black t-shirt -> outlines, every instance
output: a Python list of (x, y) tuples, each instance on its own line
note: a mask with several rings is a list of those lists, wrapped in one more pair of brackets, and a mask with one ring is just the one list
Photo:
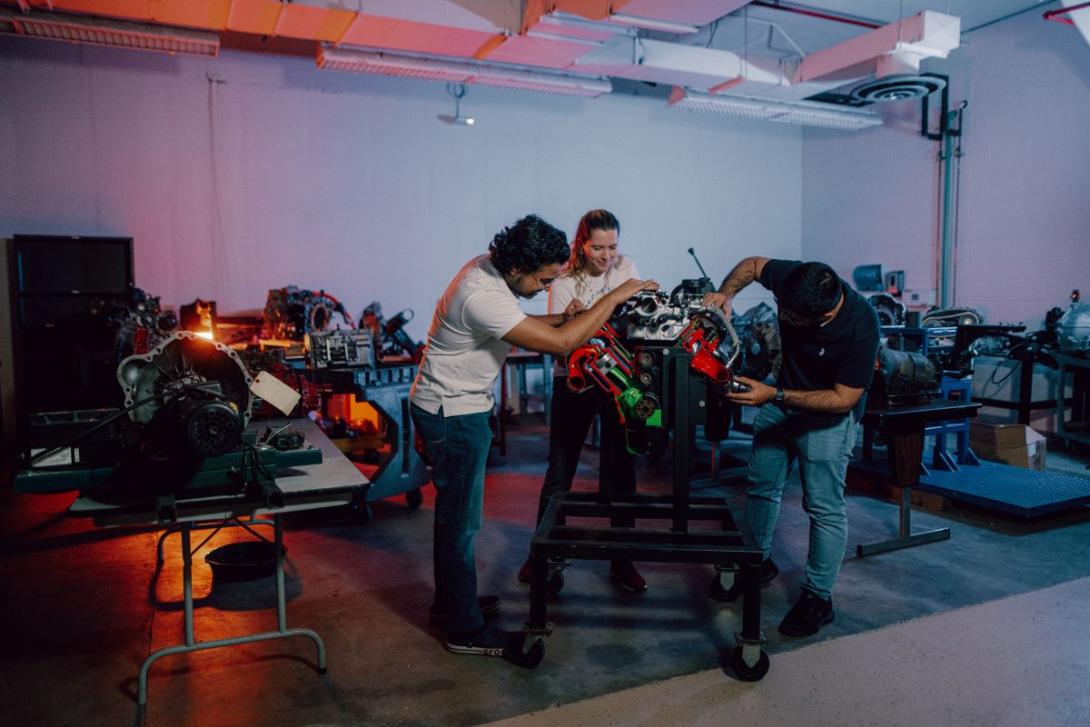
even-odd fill
[[(879, 323), (873, 307), (841, 279), (845, 302), (836, 316), (825, 326), (794, 327), (780, 320), (783, 363), (779, 375), (779, 386), (789, 389), (808, 390), (831, 389), (838, 383), (853, 388), (869, 388), (873, 378), (879, 339)], [(779, 299), (784, 292), (784, 279), (802, 262), (771, 259), (765, 265), (758, 281)], [(865, 394), (853, 412), (858, 420), (865, 403)]]

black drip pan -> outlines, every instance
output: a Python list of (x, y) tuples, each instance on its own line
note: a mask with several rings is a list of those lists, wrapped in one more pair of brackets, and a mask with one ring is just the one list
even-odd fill
[(205, 556), (205, 560), (212, 569), (214, 579), (220, 581), (239, 582), (260, 579), (274, 574), (276, 567), (276, 552), (274, 544), (262, 541), (243, 541), (225, 545), (212, 550)]

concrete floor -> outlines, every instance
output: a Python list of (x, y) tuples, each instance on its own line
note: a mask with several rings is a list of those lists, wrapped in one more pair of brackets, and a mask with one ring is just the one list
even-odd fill
[[(430, 535), (432, 498), (428, 487), (423, 508), (414, 512), (395, 499), (374, 505), (375, 519), (364, 527), (339, 510), (288, 517), (288, 626), (314, 628), (324, 637), (329, 653), (328, 675), (315, 674), (313, 645), (303, 638), (168, 657), (151, 670), (148, 725), (254, 725), (475, 724), (538, 711), (710, 669), (728, 690), (739, 688), (721, 669), (737, 627), (736, 609), (705, 598), (711, 570), (704, 566), (642, 565), (651, 587), (643, 594), (622, 594), (607, 579), (607, 564), (582, 562), (569, 569), (566, 588), (548, 612), (557, 629), (547, 642), (546, 660), (534, 671), (521, 670), (497, 659), (448, 655), (426, 616), (431, 597)], [(0, 614), (8, 628), (0, 669), (0, 710), (8, 724), (117, 725), (132, 722), (137, 670), (148, 652), (181, 641), (180, 560), (175, 544), (152, 592), (155, 532), (100, 529), (63, 515), (72, 496), (18, 496), (0, 493), (0, 575), (5, 585)], [(969, 510), (914, 514), (916, 528), (950, 526), (952, 540), (865, 559), (847, 556), (836, 593), (837, 621), (812, 639), (784, 639), (774, 628), (795, 597), (805, 555), (806, 523), (797, 482), (788, 487), (774, 554), (783, 574), (765, 593), (764, 624), (773, 658), (768, 685), (786, 651), (1090, 576), (1090, 510), (1028, 524)], [(498, 593), (505, 601), (497, 620), (504, 628), (519, 629), (527, 613), (527, 591), (513, 576), (527, 553), (543, 466), (544, 426), (531, 423), (512, 432), (507, 461), (493, 463), (487, 481), (485, 526), (477, 540), (481, 591)], [(272, 578), (243, 584), (214, 584), (199, 554), (195, 571), (198, 640), (275, 628)], [(850, 543), (883, 539), (896, 531), (896, 506), (865, 495), (849, 496)], [(663, 489), (669, 477), (666, 459), (642, 472), (641, 488)], [(596, 456), (586, 453), (577, 486), (594, 488)], [(726, 449), (744, 455), (748, 442), (738, 437)], [(209, 548), (241, 537), (237, 532), (219, 534)]]
[(885, 727), (918, 727), (922, 725), (956, 725), (964, 727), (1084, 726), (1090, 713), (1090, 649), (1090, 629), (1084, 607), (1090, 596), (1090, 579), (1083, 578), (1056, 586), (816, 644), (776, 657), (776, 667), (759, 684), (725, 681), (717, 669), (646, 685), (561, 707), (495, 722), (491, 727), (543, 727), (547, 725), (610, 725), (614, 727), (673, 724), (701, 726), (736, 724), (811, 727), (815, 725), (881, 725)]

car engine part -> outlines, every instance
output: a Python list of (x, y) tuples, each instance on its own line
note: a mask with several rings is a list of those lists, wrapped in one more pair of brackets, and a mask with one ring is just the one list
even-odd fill
[(927, 357), (919, 353), (893, 350), (882, 345), (878, 353), (878, 362), (874, 380), (868, 396), (887, 405), (898, 404), (921, 404), (931, 402), (938, 393), (941, 375), (933, 362)]
[(242, 433), (251, 415), (250, 375), (235, 352), (223, 345), (200, 337), (190, 332), (178, 332), (146, 354), (133, 355), (122, 361), (117, 370), (117, 378), (125, 396), (125, 408), (132, 407), (128, 418), (144, 431), (149, 447), (166, 452), (184, 450), (205, 457), (226, 453), (240, 445)]
[(317, 368), (344, 367), (353, 367), (364, 366), (374, 368), (377, 362), (372, 331), (365, 329), (338, 329), (331, 331), (308, 333), (305, 338), (306, 348), (310, 355), (312, 364)]
[[(618, 307), (613, 316), (588, 343), (574, 350), (568, 360), (568, 388), (577, 393), (596, 386), (612, 396), (621, 422), (625, 426), (629, 450), (648, 453), (652, 446), (647, 428), (663, 428), (663, 409), (667, 388), (664, 375), (666, 357), (679, 348), (691, 357), (689, 367), (708, 382), (708, 391), (699, 405), (707, 408), (708, 399), (714, 396), (721, 398), (725, 390), (743, 391), (747, 388), (735, 379), (731, 368), (740, 353), (740, 343), (733, 328), (719, 308), (704, 308), (699, 302), (703, 295), (699, 287), (682, 284), (670, 296), (658, 291), (642, 291)], [(714, 426), (713, 430), (725, 437), (725, 427)], [(725, 417), (730, 415), (723, 407), (716, 407)]]
[(383, 317), (381, 304), (374, 300), (361, 313), (359, 327), (371, 331), (375, 341), (379, 343), (379, 352), (380, 357), (407, 355), (415, 362), (419, 362), (422, 356), (423, 344), (412, 339), (404, 328), (414, 317), (414, 310), (404, 309), (388, 320)]
[(985, 317), (981, 311), (971, 308), (951, 308), (939, 309), (935, 308), (929, 311), (924, 315), (921, 321), (921, 326), (926, 328), (933, 327), (940, 327), (974, 325), (981, 325), (985, 323)]
[(115, 296), (92, 299), (90, 309), (92, 315), (99, 316), (116, 329), (115, 335), (114, 350), (117, 362), (130, 355), (144, 353), (157, 346), (173, 333), (180, 326), (174, 311), (162, 309), (160, 297), (148, 295), (143, 289), (132, 287), (127, 296)]
[(891, 326), (904, 325), (906, 317), (906, 308), (904, 304), (887, 293), (878, 293), (868, 296), (868, 301), (875, 310), (880, 326)]
[(741, 343), (741, 357), (735, 368), (738, 373), (746, 377), (764, 381), (777, 379), (782, 363), (782, 346), (779, 332), (778, 317), (774, 309), (766, 303), (762, 302), (746, 311), (745, 314), (732, 316), (732, 324)]
[(1090, 304), (1075, 300), (1056, 322), (1056, 336), (1060, 352), (1090, 355)]
[(334, 297), (324, 291), (315, 291), (300, 289), (293, 285), (269, 291), (265, 308), (262, 336), (267, 339), (293, 340), (302, 341), (307, 333), (320, 332), (329, 329), (332, 324), (335, 314), (339, 314), (348, 328), (355, 328), (355, 324), (342, 303)]

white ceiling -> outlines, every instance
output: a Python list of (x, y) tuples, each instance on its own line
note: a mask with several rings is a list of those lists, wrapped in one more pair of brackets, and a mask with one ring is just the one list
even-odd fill
[[(490, 66), (528, 69), (555, 74), (607, 75), (616, 80), (685, 87), (692, 90), (797, 100), (838, 85), (830, 74), (817, 84), (794, 77), (796, 69), (814, 61), (811, 55), (834, 48), (844, 63), (832, 69), (854, 70), (858, 63), (885, 56), (902, 45), (900, 34), (893, 45), (881, 31), (843, 46), (839, 44), (900, 20), (898, 35), (923, 10), (959, 17), (961, 33), (1015, 14), (1061, 7), (1059, 0), (622, 0), (296, 0), (289, 2), (271, 0), (0, 0), (14, 10), (0, 11), (0, 32), (14, 32), (20, 10), (41, 18), (64, 17), (55, 11), (201, 30), (206, 42), (266, 51), (315, 53), (322, 64), (321, 48), (377, 51), (395, 57), (399, 54)], [(695, 25), (696, 33), (653, 30), (609, 14), (627, 10), (631, 16)], [(957, 24), (952, 20), (953, 43), (940, 50), (931, 34), (907, 53), (944, 57), (950, 47), (957, 53)], [(872, 69), (853, 74), (858, 78), (878, 72)], [(379, 73), (372, 64), (367, 68), (345, 69)], [(886, 41), (867, 43), (878, 34)], [(814, 12), (840, 17), (814, 17)], [(859, 55), (861, 44), (871, 52)]]

